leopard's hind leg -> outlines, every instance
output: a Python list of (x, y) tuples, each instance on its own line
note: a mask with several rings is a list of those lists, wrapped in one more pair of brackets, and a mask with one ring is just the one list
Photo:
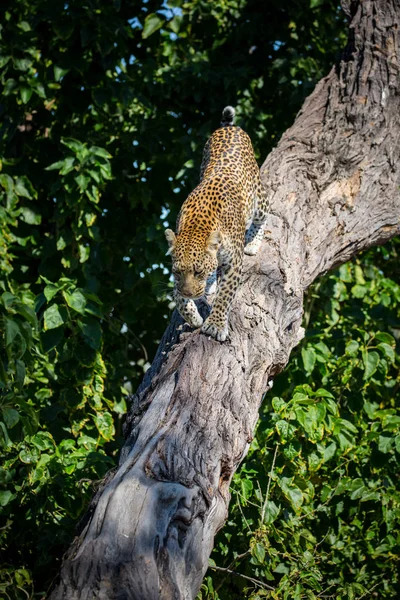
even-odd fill
[(268, 211), (268, 204), (267, 193), (260, 179), (257, 183), (255, 197), (256, 195), (255, 208), (251, 225), (246, 232), (245, 241), (244, 253), (248, 255), (255, 255), (257, 252), (261, 244), (264, 237), (264, 233)]

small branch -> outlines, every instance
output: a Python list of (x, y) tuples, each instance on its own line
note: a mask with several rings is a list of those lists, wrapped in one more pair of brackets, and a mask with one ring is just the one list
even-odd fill
[(211, 566), (210, 564), (209, 568), (219, 571), (229, 573), (229, 574), (237, 576), (249, 581), (263, 588), (273, 591), (276, 589), (263, 582), (254, 578), (241, 574), (228, 568), (226, 568), (215, 566)]
[(268, 482), (265, 501), (262, 509), (262, 513), (261, 517), (262, 523), (264, 522), (265, 518), (265, 514), (267, 503), (268, 502), (271, 483), (276, 460), (278, 448), (279, 448), (279, 443), (276, 444), (275, 450), (272, 464)]
[[(248, 549), (247, 551), (241, 554), (236, 556), (225, 569), (230, 570), (235, 563), (237, 563), (251, 553)], [(229, 573), (224, 577), (220, 579), (222, 580), (215, 586), (215, 590), (217, 593), (220, 588), (221, 588), (225, 581), (227, 576)]]
[(360, 600), (365, 597), (369, 594), (377, 587), (382, 584), (380, 583), (382, 582), (378, 582), (371, 588), (365, 592), (358, 598), (355, 600)]

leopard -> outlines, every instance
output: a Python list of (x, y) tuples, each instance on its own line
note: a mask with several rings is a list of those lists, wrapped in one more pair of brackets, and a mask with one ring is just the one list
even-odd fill
[[(176, 233), (171, 229), (165, 229), (165, 235), (172, 260), (172, 272), (174, 279), (174, 301), (181, 316), (194, 329), (201, 328), (201, 332), (220, 342), (228, 340), (230, 308), (240, 283), (244, 255), (255, 255), (259, 249), (264, 236), (268, 210), (267, 192), (262, 182), (250, 138), (244, 130), (234, 124), (235, 110), (231, 105), (223, 109), (221, 123), (205, 144), (200, 171), (200, 181), (184, 202), (177, 217)], [(215, 293), (210, 313), (204, 322), (194, 301)]]

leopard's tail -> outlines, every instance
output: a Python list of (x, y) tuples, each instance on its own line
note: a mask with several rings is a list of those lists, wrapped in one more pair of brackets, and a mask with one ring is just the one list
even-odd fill
[(232, 126), (233, 124), (234, 119), (235, 115), (235, 109), (231, 106), (227, 106), (222, 110), (222, 115), (221, 126)]

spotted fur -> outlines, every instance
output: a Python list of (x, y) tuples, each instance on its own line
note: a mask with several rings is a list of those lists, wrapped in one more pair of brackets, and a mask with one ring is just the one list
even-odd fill
[[(233, 107), (226, 107), (222, 115), (221, 128), (217, 129), (205, 145), (201, 167), (200, 182), (183, 204), (177, 220), (177, 234), (168, 228), (165, 233), (172, 257), (172, 269), (175, 279), (174, 297), (180, 314), (194, 328), (202, 326), (202, 332), (220, 341), (226, 340), (228, 333), (228, 318), (230, 307), (240, 281), (242, 267), (243, 253), (255, 255), (263, 239), (267, 210), (267, 197), (260, 178), (260, 173), (249, 136), (239, 127), (233, 126), (234, 111)], [(217, 293), (209, 316), (204, 322), (198, 311), (194, 301), (204, 295), (213, 282), (217, 268), (219, 276)]]

